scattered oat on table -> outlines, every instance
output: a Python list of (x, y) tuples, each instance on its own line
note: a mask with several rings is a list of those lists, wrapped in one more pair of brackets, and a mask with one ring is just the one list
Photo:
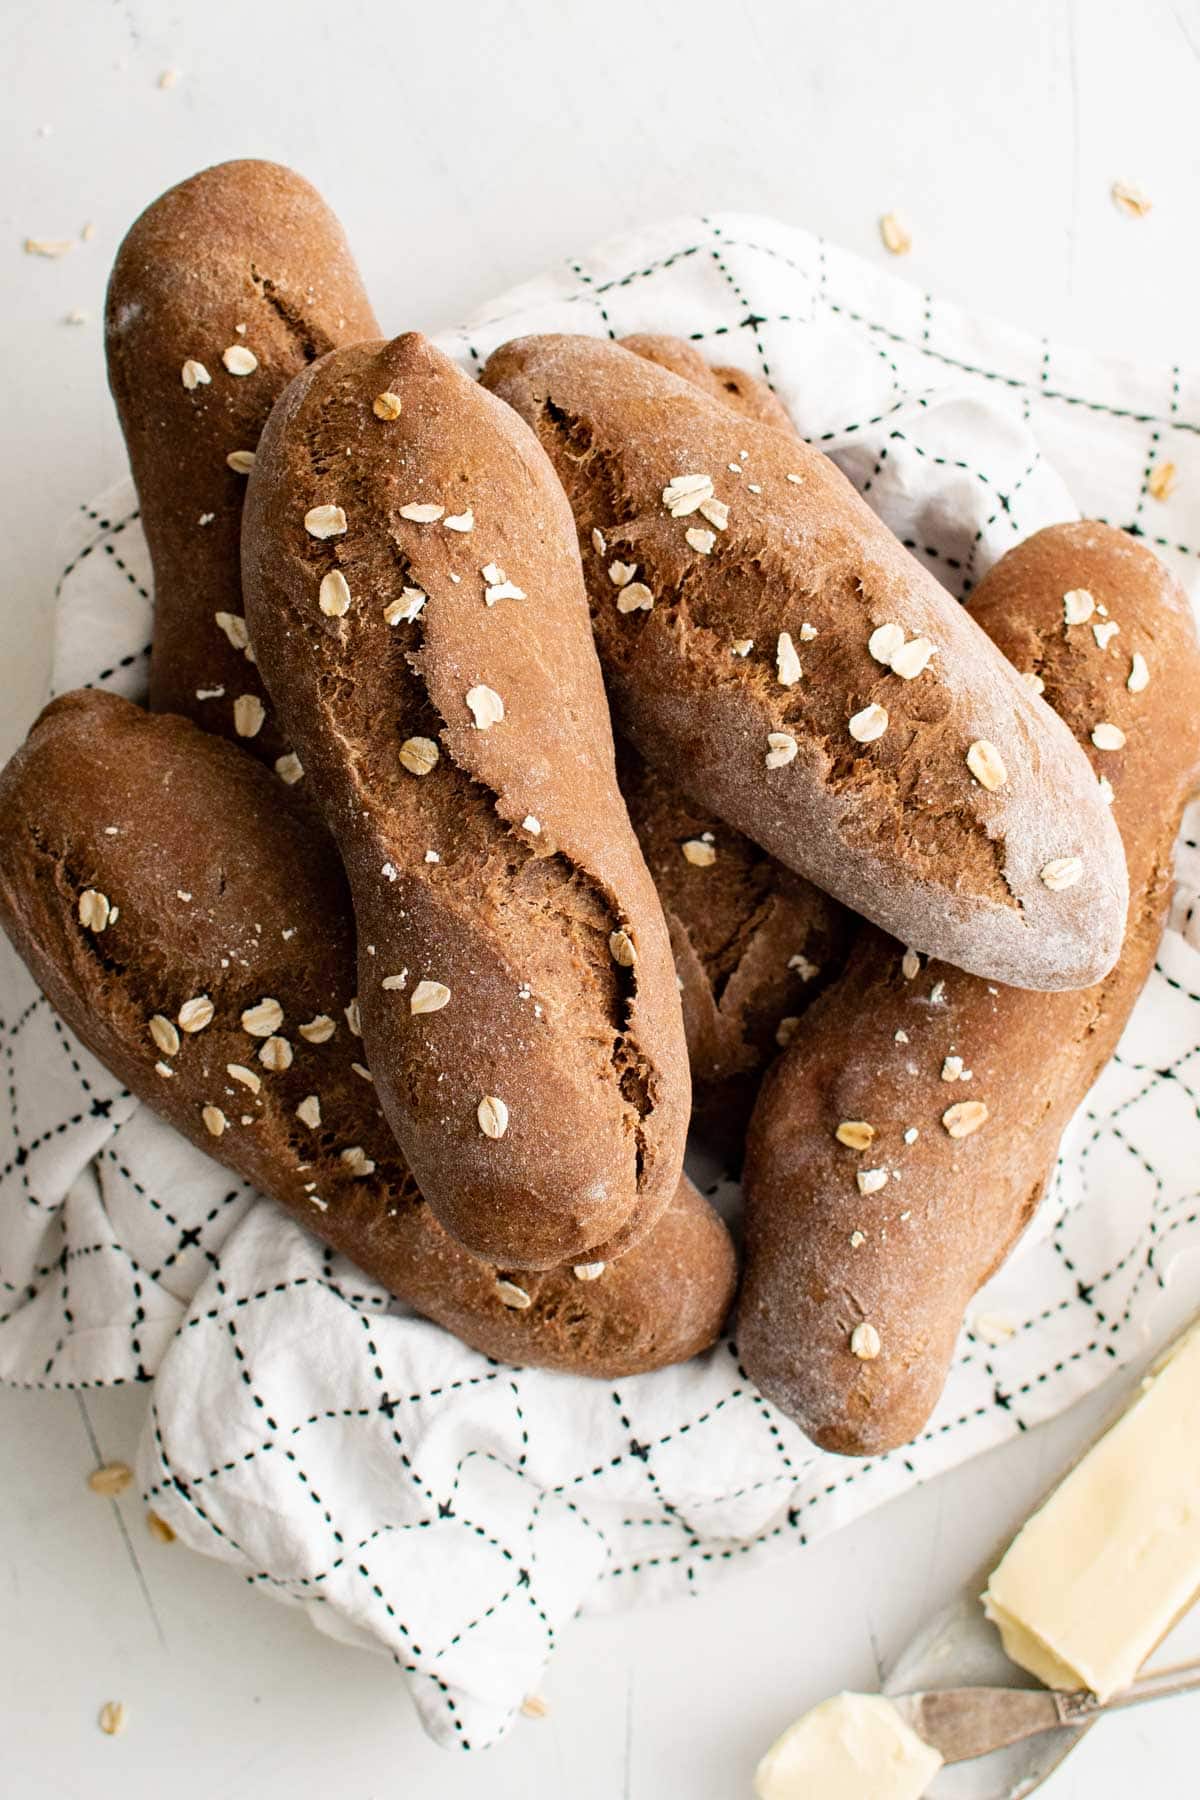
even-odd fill
[(912, 245), (911, 233), (905, 222), (895, 212), (889, 212), (881, 216), (879, 223), (880, 236), (886, 249), (893, 255), (903, 255), (911, 251)]
[(124, 1492), (133, 1482), (133, 1472), (129, 1465), (119, 1461), (100, 1466), (91, 1472), (87, 1479), (87, 1484), (91, 1491), (103, 1497), (114, 1498)]
[(1122, 180), (1113, 181), (1111, 189), (1111, 197), (1118, 210), (1128, 217), (1137, 219), (1144, 218), (1152, 210), (1152, 202), (1138, 184)]
[(101, 1731), (110, 1736), (120, 1735), (126, 1727), (128, 1716), (124, 1703), (120, 1701), (107, 1701), (101, 1707), (98, 1716), (98, 1724)]
[(28, 237), (24, 240), (23, 248), (26, 254), (38, 256), (49, 259), (57, 259), (68, 253), (74, 246), (74, 239), (47, 239)]

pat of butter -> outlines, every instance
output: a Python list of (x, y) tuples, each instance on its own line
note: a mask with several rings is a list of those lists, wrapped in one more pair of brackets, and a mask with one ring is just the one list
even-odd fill
[(1130, 1409), (1085, 1457), (1022, 1530), (991, 1577), (984, 1598), (986, 1613), (998, 1626), (1008, 1655), (1054, 1689), (1091, 1688), (1102, 1700), (1130, 1685), (1142, 1663), (1200, 1591), (1200, 1326), (1193, 1326), (1159, 1365)]
[(766, 1753), (755, 1774), (756, 1800), (880, 1800), (918, 1800), (942, 1765), (942, 1756), (909, 1728), (886, 1697), (843, 1693), (815, 1707), (785, 1731)]

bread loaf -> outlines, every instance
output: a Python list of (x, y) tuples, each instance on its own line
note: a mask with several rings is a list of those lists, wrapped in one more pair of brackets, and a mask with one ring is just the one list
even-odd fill
[[(312, 187), (289, 169), (246, 159), (209, 168), (164, 193), (133, 224), (118, 252), (107, 295), (106, 338), (109, 377), (128, 451), (154, 573), (155, 609), (149, 702), (240, 741), (272, 764), (292, 750), (271, 718), (246, 633), (240, 586), (240, 527), (248, 468), (273, 402), (295, 373), (335, 345), (378, 336), (378, 329), (340, 226)], [(286, 781), (300, 779), (291, 757), (280, 768)]]
[(478, 1263), (443, 1231), (423, 1202), (380, 1111), (353, 1018), (355, 972), (349, 897), (328, 837), (266, 770), (236, 748), (172, 716), (150, 715), (111, 694), (89, 691), (54, 701), (0, 777), (0, 921), (52, 1003), (86, 1044), (134, 1093), (197, 1145), (280, 1203), (309, 1229), (419, 1311), (492, 1357), (615, 1378), (683, 1359), (714, 1341), (732, 1297), (734, 1266), (729, 1238), (716, 1215), (684, 1180), (656, 1226), (620, 1262), (529, 1275)]
[(248, 495), (242, 553), (247, 616), (264, 675), (347, 866), (358, 926), (361, 1024), (380, 1099), (427, 1202), (445, 1227), (477, 1255), (518, 1268), (606, 1258), (651, 1224), (678, 1187), (690, 1094), (678, 994), (664, 918), (616, 786), (611, 732), (568, 507), (544, 453), (519, 419), (417, 335), (334, 353), (297, 378), (263, 433)]
[[(784, 432), (740, 416), (693, 384), (611, 342), (579, 336), (518, 339), (493, 353), (482, 378), (538, 432), (568, 493), (579, 529), (596, 637), (618, 722), (645, 756), (707, 807), (800, 873), (917, 948), (985, 976), (1033, 988), (1073, 988), (1099, 979), (1116, 959), (1128, 898), (1120, 841), (1085, 758), (1064, 727), (933, 578), (897, 542), (828, 460)], [(1053, 870), (1076, 858), (1080, 875), (1066, 886)]]
[(1085, 522), (1043, 530), (1006, 555), (978, 587), (971, 610), (1017, 670), (1044, 683), (1045, 699), (1077, 735), (1113, 802), (1132, 880), (1129, 919), (1121, 961), (1104, 981), (1083, 992), (1032, 995), (905, 954), (904, 946), (871, 930), (856, 946), (845, 974), (813, 1007), (763, 1085), (748, 1139), (745, 1185), (747, 1262), (737, 1335), (742, 1360), (755, 1383), (825, 1448), (853, 1455), (876, 1455), (917, 1435), (940, 1394), (967, 1303), (1004, 1259), (1032, 1216), (1052, 1174), (1060, 1134), (1113, 1049), (1153, 963), (1170, 894), (1172, 850), (1182, 808), (1200, 773), (1200, 653), (1188, 599), (1152, 553), (1108, 526)]

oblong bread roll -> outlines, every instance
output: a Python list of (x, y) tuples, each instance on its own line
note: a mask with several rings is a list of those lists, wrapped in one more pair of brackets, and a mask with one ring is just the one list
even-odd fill
[[(1133, 890), (1120, 963), (1102, 983), (1077, 993), (1030, 994), (912, 956), (898, 943), (870, 930), (855, 947), (844, 976), (817, 1001), (763, 1084), (748, 1138), (745, 1186), (747, 1262), (738, 1328), (738, 1347), (751, 1378), (823, 1448), (870, 1456), (910, 1440), (920, 1431), (941, 1392), (968, 1301), (1008, 1254), (1039, 1203), (1054, 1166), (1060, 1134), (1110, 1055), (1152, 966), (1170, 897), (1173, 846), (1182, 809), (1200, 774), (1200, 657), (1191, 607), (1179, 586), (1151, 552), (1109, 526), (1086, 522), (1046, 528), (1007, 554), (982, 581), (972, 602), (976, 618), (1017, 669), (1044, 681), (1045, 699), (1077, 735), (1122, 830)], [(1063, 595), (1086, 595), (1070, 611), (1088, 615), (1068, 625)]]
[[(834, 464), (791, 434), (737, 414), (719, 398), (642, 356), (600, 338), (560, 335), (516, 339), (491, 355), (482, 379), (532, 426), (550, 455), (575, 511), (598, 648), (619, 726), (647, 758), (712, 811), (830, 894), (916, 948), (992, 979), (1046, 991), (1088, 985), (1114, 965), (1129, 897), (1121, 842), (1078, 745), (965, 612), (872, 513)], [(1068, 885), (1044, 875), (1067, 858), (1078, 859), (1079, 877)], [(993, 747), (986, 781), (976, 776), (980, 743)]]
[[(679, 999), (665, 922), (616, 783), (610, 719), (593, 646), (571, 515), (545, 454), (522, 422), (418, 334), (334, 352), (296, 379), (270, 417), (250, 481), (242, 546), (246, 614), (261, 667), (346, 866), (357, 919), (362, 1027), (381, 1102), (427, 1201), (445, 1227), (478, 1256), (526, 1268), (603, 1257), (649, 1227), (678, 1187), (690, 1095)], [(485, 1124), (478, 1113), (485, 1099), (503, 1103)]]

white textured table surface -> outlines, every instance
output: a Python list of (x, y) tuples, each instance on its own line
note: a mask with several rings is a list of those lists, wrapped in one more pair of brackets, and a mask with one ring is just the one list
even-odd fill
[[(1, 344), (5, 577), (0, 613), (0, 756), (17, 742), (39, 704), (46, 672), (54, 537), (64, 513), (121, 469), (121, 450), (104, 383), (99, 321), (106, 273), (121, 232), (149, 198), (196, 168), (232, 155), (272, 155), (312, 177), (343, 218), (384, 324), (436, 326), (555, 257), (657, 214), (723, 207), (768, 211), (878, 257), (877, 215), (901, 209), (913, 227), (912, 280), (1024, 326), (1120, 353), (1195, 360), (1200, 5), (1069, 1), (827, 5), (805, 0), (501, 0), (436, 7), (368, 0), (191, 6), (7, 0)], [(738, 1576), (706, 1599), (575, 1628), (545, 1684), (550, 1714), (474, 1761), (429, 1746), (388, 1663), (336, 1647), (210, 1563), (149, 1539), (135, 1500), (98, 1501), (83, 1484), (97, 1457), (132, 1456), (142, 1396), (0, 1394), (0, 1781), (5, 1796), (254, 1800), (435, 1800), (740, 1800), (762, 1747), (799, 1709), (841, 1686), (862, 1685), (1014, 1526), (1115, 1400), (1116, 1388), (1058, 1422), (882, 1511), (835, 1539)], [(1057, 1800), (1115, 1800), (1139, 1788), (1166, 1799), (1192, 1791), (1200, 1701), (1183, 1701), (1104, 1722), (1043, 1790)], [(1155, 210), (1133, 224), (1108, 199), (1115, 178), (1141, 181)], [(57, 261), (21, 255), (23, 238), (75, 238), (88, 222), (95, 232)], [(95, 1728), (99, 1704), (113, 1697), (129, 1705), (128, 1731), (111, 1741)], [(1175, 1637), (1170, 1652), (1200, 1654), (1200, 1621)]]

